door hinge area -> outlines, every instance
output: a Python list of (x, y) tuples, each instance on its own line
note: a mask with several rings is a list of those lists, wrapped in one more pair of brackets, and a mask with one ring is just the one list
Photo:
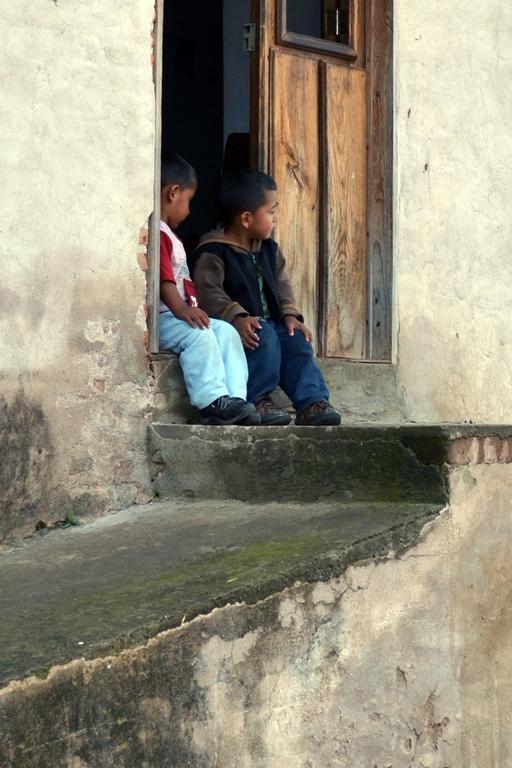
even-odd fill
[(243, 25), (243, 47), (244, 51), (249, 52), (255, 51), (256, 47), (256, 25), (252, 23)]

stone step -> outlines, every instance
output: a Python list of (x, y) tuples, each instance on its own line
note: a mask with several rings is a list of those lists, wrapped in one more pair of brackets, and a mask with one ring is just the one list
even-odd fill
[(344, 501), (442, 502), (445, 498), (445, 470), (442, 465), (446, 450), (446, 436), (440, 427), (353, 425), (323, 428), (305, 427), (214, 427), (155, 423), (149, 426), (148, 443), (155, 494), (161, 498), (192, 498), (235, 499), (252, 502), (337, 500)]
[[(397, 367), (390, 364), (355, 362), (336, 359), (320, 359), (319, 363), (331, 393), (331, 402), (342, 411), (344, 423), (366, 422), (389, 423), (401, 423), (406, 421), (406, 407), (397, 379)], [(155, 396), (155, 420), (160, 422), (181, 423), (197, 423), (197, 412), (190, 406), (184, 385), (178, 357), (170, 353), (160, 353), (152, 356), (152, 368), (154, 376)], [(279, 405), (289, 405), (289, 401), (281, 390), (277, 390), (276, 398)]]
[[(125, 510), (79, 527), (34, 535), (0, 554), (0, 686), (32, 674), (44, 675), (52, 666), (82, 657), (97, 658), (137, 645), (161, 631), (221, 605), (238, 601), (254, 602), (300, 580), (307, 581), (323, 580), (343, 572), (350, 563), (370, 557), (380, 557), (410, 545), (422, 528), (441, 508), (436, 503), (343, 503), (335, 501), (312, 504), (275, 503), (254, 505), (233, 501), (174, 501)], [(16, 734), (16, 721), (5, 719), (0, 708), (3, 733)]]

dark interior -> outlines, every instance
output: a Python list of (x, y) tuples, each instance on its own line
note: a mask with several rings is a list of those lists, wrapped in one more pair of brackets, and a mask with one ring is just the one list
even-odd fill
[(181, 0), (166, 0), (164, 12), (163, 54), (162, 127), (162, 153), (176, 151), (182, 155), (195, 167), (199, 180), (198, 190), (192, 203), (190, 216), (181, 226), (178, 233), (189, 250), (200, 235), (216, 224), (216, 193), (222, 166), (248, 165), (250, 101), (250, 54), (243, 49), (243, 24), (250, 21), (250, 0), (210, 0), (199, 5)]

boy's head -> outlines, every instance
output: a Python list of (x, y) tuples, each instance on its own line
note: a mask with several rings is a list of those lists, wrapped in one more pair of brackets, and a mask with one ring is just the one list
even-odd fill
[(197, 188), (197, 176), (193, 167), (182, 157), (175, 152), (162, 158), (161, 171), (161, 218), (174, 228), (184, 221), (188, 217), (190, 209), (190, 201), (193, 197)]
[(244, 230), (253, 239), (264, 239), (269, 238), (277, 222), (277, 185), (272, 177), (260, 171), (248, 169), (226, 171), (221, 178), (219, 194), (219, 208), (221, 220), (225, 228), (235, 227)]

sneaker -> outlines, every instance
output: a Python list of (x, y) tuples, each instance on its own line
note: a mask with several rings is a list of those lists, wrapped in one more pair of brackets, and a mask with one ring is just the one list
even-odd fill
[(200, 410), (201, 425), (226, 425), (241, 424), (248, 425), (247, 420), (253, 424), (259, 424), (259, 418), (254, 405), (240, 398), (233, 398), (228, 396), (224, 396), (219, 398), (206, 407)]
[(341, 416), (328, 401), (323, 400), (318, 402), (313, 403), (297, 415), (295, 423), (298, 426), (333, 426), (341, 424)]
[(260, 416), (253, 404), (249, 402), (249, 405), (253, 405), (253, 409), (246, 418), (241, 421), (237, 422), (237, 426), (260, 426), (261, 422)]
[(265, 396), (258, 399), (255, 404), (258, 413), (260, 417), (261, 425), (282, 425), (282, 426), (290, 424), (291, 420), (291, 416), (287, 411), (276, 408), (269, 396)]

